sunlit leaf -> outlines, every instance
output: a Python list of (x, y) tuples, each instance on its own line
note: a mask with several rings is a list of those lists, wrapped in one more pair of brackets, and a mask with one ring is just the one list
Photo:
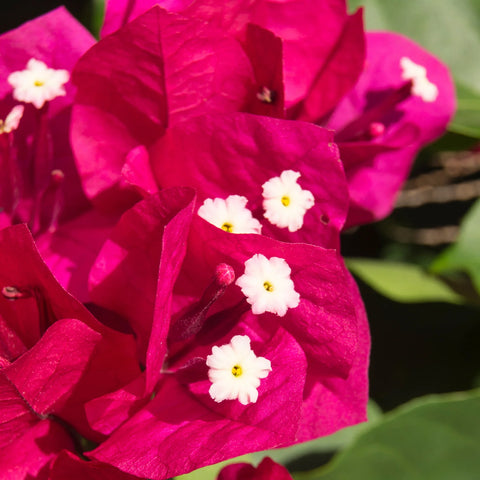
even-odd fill
[(348, 259), (347, 264), (350, 270), (363, 281), (368, 285), (383, 295), (395, 301), (408, 303), (435, 302), (462, 303), (462, 298), (451, 290), (446, 284), (434, 276), (429, 274), (418, 265), (397, 262), (369, 259)]
[(457, 82), (457, 105), (458, 105), (456, 114), (449, 126), (449, 130), (456, 133), (477, 138), (480, 138), (480, 94), (479, 94)]

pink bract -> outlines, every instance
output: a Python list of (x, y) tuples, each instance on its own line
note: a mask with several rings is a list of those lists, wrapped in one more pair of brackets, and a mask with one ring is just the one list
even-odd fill
[[(29, 225), (43, 257), (59, 281), (82, 299), (86, 300), (86, 282), (88, 270), (113, 220), (89, 211), (89, 204), (83, 192), (69, 142), (69, 133), (71, 110), (75, 89), (70, 81), (65, 85), (66, 95), (52, 100), (39, 110), (27, 103), (17, 131), (0, 135), (0, 163), (3, 173), (0, 187), (0, 203), (3, 208), (2, 217), (2, 226), (25, 222)], [(31, 58), (44, 62), (49, 68), (71, 71), (79, 57), (94, 44), (94, 37), (63, 8), (59, 8), (0, 36), (1, 59), (0, 106), (1, 119), (16, 103), (12, 97), (12, 88), (7, 79), (10, 73), (24, 69)]]
[[(103, 39), (80, 60), (74, 71), (73, 80), (78, 89), (72, 124), (72, 142), (86, 194), (106, 207), (119, 209), (119, 198), (108, 191), (119, 189), (120, 173), (130, 151), (140, 145), (150, 146), (168, 127), (195, 116), (215, 112), (232, 112), (243, 108), (252, 79), (251, 67), (246, 56), (237, 42), (200, 21), (175, 14), (155, 7), (112, 35)], [(133, 198), (126, 196), (121, 205), (125, 206)]]
[[(96, 440), (102, 439), (91, 430), (85, 417), (84, 402), (121, 387), (140, 374), (136, 359), (134, 342), (130, 336), (117, 332), (103, 325), (81, 304), (64, 290), (57, 282), (41, 258), (27, 229), (24, 224), (0, 230), (0, 283), (2, 290), (0, 297), (0, 315), (2, 319), (2, 335), (5, 335), (5, 353), (1, 353), (11, 362), (24, 354), (36, 344), (49, 326), (62, 319), (74, 319), (99, 333), (102, 340), (95, 349), (82, 377), (75, 387), (75, 394), (59, 408), (58, 414), (69, 421), (80, 433), (92, 436)], [(106, 370), (114, 373), (103, 377)]]
[(262, 461), (256, 468), (249, 464), (245, 463), (232, 464), (223, 468), (216, 480), (293, 480), (287, 469), (281, 465), (277, 464), (268, 457), (265, 457)]
[(317, 72), (321, 70), (329, 58), (344, 29), (349, 18), (344, 0), (325, 1), (305, 0), (234, 0), (227, 3), (213, 0), (137, 0), (128, 2), (124, 0), (108, 0), (103, 35), (113, 32), (152, 6), (157, 4), (171, 11), (181, 12), (185, 16), (200, 19), (237, 38), (244, 42), (248, 23), (258, 25), (272, 32), (283, 40), (284, 62), (283, 69), (286, 89), (285, 96), (288, 107), (296, 103), (303, 98), (314, 81)]

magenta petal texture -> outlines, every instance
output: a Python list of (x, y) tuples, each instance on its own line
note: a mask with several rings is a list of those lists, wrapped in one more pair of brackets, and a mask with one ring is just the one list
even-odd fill
[[(7, 348), (2, 355), (8, 354), (6, 361), (12, 361), (36, 344), (49, 326), (62, 319), (77, 319), (100, 334), (103, 340), (95, 347), (91, 360), (87, 365), (84, 373), (75, 386), (75, 394), (62, 403), (59, 413), (80, 431), (91, 433), (84, 412), (84, 402), (116, 389), (129, 382), (140, 373), (136, 359), (134, 342), (130, 336), (114, 331), (100, 323), (86, 308), (64, 290), (57, 282), (40, 257), (34, 245), (32, 238), (24, 224), (0, 230), (0, 281), (3, 286), (0, 298), (0, 315), (15, 333), (15, 336), (9, 334), (5, 341)], [(104, 372), (116, 372), (104, 378)]]
[(104, 245), (91, 272), (90, 281), (92, 299), (97, 304), (110, 309), (126, 317), (137, 336), (138, 348), (140, 360), (147, 368), (147, 388), (152, 391), (158, 377), (166, 351), (165, 339), (169, 328), (171, 293), (185, 252), (186, 240), (193, 211), (193, 191), (187, 188), (173, 188), (164, 190), (157, 195), (144, 200), (125, 213), (114, 230), (111, 237)]
[[(0, 58), (0, 106), (2, 114), (6, 114), (16, 102), (11, 98), (12, 86), (6, 81), (10, 73), (25, 69), (28, 61), (32, 58), (44, 62), (49, 68), (71, 70), (80, 56), (93, 45), (94, 40), (90, 33), (63, 8), (59, 8), (51, 12), (27, 23), (18, 28), (0, 36), (0, 50), (2, 54)], [(65, 201), (70, 217), (75, 212), (81, 211), (86, 205), (79, 181), (68, 140), (69, 134), (70, 107), (74, 96), (74, 86), (69, 82), (65, 85), (66, 95), (50, 101), (45, 115), (53, 133), (49, 139), (49, 143), (37, 147), (35, 174), (36, 180), (34, 185), (29, 185), (26, 173), (32, 153), (28, 151), (29, 143), (35, 141), (36, 115), (35, 108), (27, 104), (19, 128), (19, 136), (15, 138), (20, 164), (18, 165), (19, 173), (27, 178), (20, 184), (23, 189), (22, 201), (27, 197), (32, 197), (32, 193), (35, 188), (46, 187), (42, 184), (49, 180), (50, 170), (59, 169), (64, 173)], [(4, 152), (0, 148), (0, 160), (5, 163)], [(42, 155), (37, 154), (39, 147), (45, 151)], [(17, 209), (17, 215), (22, 216), (22, 212)], [(20, 221), (27, 221), (29, 217), (20, 219)]]
[(232, 464), (223, 468), (216, 480), (291, 480), (292, 478), (287, 469), (283, 466), (276, 463), (267, 456), (256, 468), (249, 464), (245, 463)]
[(202, 20), (242, 40), (245, 38), (246, 24), (251, 23), (269, 30), (284, 40), (284, 74), (286, 91), (285, 96), (288, 105), (293, 105), (303, 98), (312, 84), (317, 73), (327, 61), (343, 31), (349, 17), (346, 11), (345, 0), (322, 1), (310, 0), (234, 0), (227, 3), (210, 0), (134, 0), (128, 2), (124, 0), (108, 0), (103, 34), (112, 33), (125, 23), (156, 4), (173, 11)]
[[(224, 112), (241, 110), (246, 102), (247, 92), (253, 81), (251, 67), (244, 52), (235, 40), (197, 20), (183, 17), (156, 7), (148, 11), (120, 30), (100, 41), (78, 62), (73, 75), (73, 80), (78, 89), (73, 115), (72, 142), (87, 196), (95, 197), (119, 185), (120, 173), (129, 151), (140, 144), (149, 145), (164, 132), (167, 127), (194, 116), (212, 112)], [(103, 200), (108, 204), (118, 203), (118, 199)]]

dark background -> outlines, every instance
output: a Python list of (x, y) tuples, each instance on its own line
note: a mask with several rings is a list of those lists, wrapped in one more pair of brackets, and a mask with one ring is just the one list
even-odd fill
[(17, 27), (23, 23), (51, 10), (63, 4), (70, 12), (85, 25), (90, 26), (92, 19), (92, 10), (93, 0), (67, 0), (63, 1), (47, 0), (1, 0), (0, 15), (0, 32), (4, 32)]

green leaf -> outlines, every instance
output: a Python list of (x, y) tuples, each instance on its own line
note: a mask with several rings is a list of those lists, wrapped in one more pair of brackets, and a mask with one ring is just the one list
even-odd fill
[(295, 480), (468, 480), (478, 480), (480, 473), (480, 390), (474, 392), (425, 397), (411, 402), (384, 416), (382, 421), (376, 423), (367, 431), (361, 434), (351, 446), (339, 454), (329, 465), (307, 473), (295, 474)]
[(420, 44), (440, 58), (452, 69), (455, 78), (463, 85), (475, 91), (480, 93), (480, 62), (473, 60), (474, 52), (480, 51), (480, 2), (475, 0), (351, 0), (349, 2), (352, 11), (361, 5), (365, 6), (366, 25), (368, 30), (390, 30), (402, 33)]
[(449, 247), (437, 257), (431, 266), (430, 270), (435, 273), (450, 273), (456, 271), (463, 271), (469, 273), (476, 289), (480, 294), (480, 200), (477, 200), (473, 206), (464, 218), (462, 222), (459, 236), (455, 244)]
[(462, 297), (453, 292), (447, 285), (437, 278), (429, 274), (417, 265), (383, 260), (359, 259), (346, 259), (347, 265), (351, 271), (363, 281), (375, 290), (394, 301), (408, 303), (434, 302), (463, 303)]
[(251, 455), (244, 455), (229, 460), (205, 467), (199, 469), (187, 474), (181, 476), (175, 477), (175, 480), (216, 480), (218, 475), (222, 468), (229, 464), (236, 463), (252, 463), (252, 459)]
[(458, 82), (456, 83), (457, 91), (457, 103), (458, 103), (456, 115), (448, 127), (450, 131), (471, 137), (480, 138), (480, 95), (467, 87)]
[(90, 29), (94, 36), (98, 39), (99, 37), (100, 31), (103, 24), (104, 18), (105, 4), (105, 0), (90, 0), (91, 7), (91, 22)]
[(350, 445), (359, 434), (381, 418), (382, 412), (375, 402), (369, 400), (367, 411), (368, 422), (363, 423), (343, 429), (331, 435), (311, 441), (285, 448), (266, 451), (253, 453), (251, 456), (255, 463), (259, 463), (264, 457), (268, 456), (278, 463), (285, 465), (292, 461), (300, 458), (306, 455), (343, 449)]

